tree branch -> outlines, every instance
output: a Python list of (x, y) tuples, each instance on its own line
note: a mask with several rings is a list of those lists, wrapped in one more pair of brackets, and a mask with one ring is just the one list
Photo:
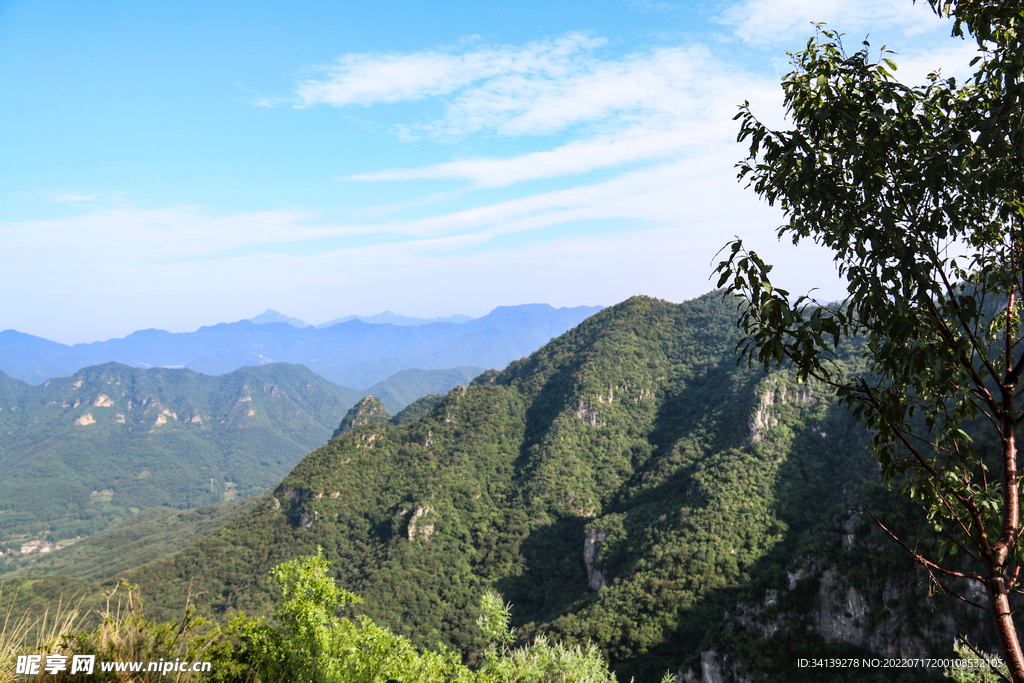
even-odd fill
[(914, 550), (909, 547), (897, 536), (883, 524), (865, 507), (864, 512), (882, 529), (894, 540), (912, 555), (915, 561), (927, 568), (935, 570), (947, 575), (951, 576), (979, 581), (982, 585), (987, 585), (986, 580), (978, 574), (969, 572), (960, 572), (944, 568), (925, 558)]
[(983, 611), (989, 611), (987, 608), (965, 597), (959, 593), (951, 589), (947, 586), (929, 569), (929, 575), (934, 582), (946, 593), (962, 601)]

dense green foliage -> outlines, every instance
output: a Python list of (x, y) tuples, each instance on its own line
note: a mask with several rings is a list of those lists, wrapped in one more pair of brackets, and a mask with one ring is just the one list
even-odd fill
[[(735, 304), (716, 293), (679, 305), (639, 297), (605, 310), (503, 372), (486, 372), (469, 387), (455, 388), (417, 422), (368, 424), (336, 438), (304, 459), (263, 504), (179, 553), (128, 573), (152, 598), (148, 606), (158, 618), (171, 619), (190, 589), (206, 593), (199, 608), (212, 614), (270, 614), (274, 592), (264, 579), (271, 567), (323, 548), (339, 583), (365, 598), (357, 613), (423, 647), (443, 642), (476, 667), (486, 662), (488, 645), (477, 626), (480, 594), (494, 588), (514, 604), (517, 634), (525, 643), (542, 634), (570, 648), (593, 643), (608, 657), (620, 679), (659, 680), (666, 671), (697, 667), (703, 651), (728, 651), (768, 680), (794, 680), (795, 642), (819, 643), (821, 655), (850, 651), (833, 640), (814, 639), (822, 621), (820, 571), (848, 577), (873, 605), (894, 599), (892, 585), (918, 585), (906, 558), (862, 524), (855, 534), (865, 540), (847, 548), (840, 539), (862, 495), (874, 495), (884, 512), (891, 500), (866, 484), (876, 477), (864, 447), (867, 437), (821, 388), (796, 382), (794, 375), (735, 366)], [(918, 638), (945, 653), (927, 613), (904, 615), (894, 625), (878, 622), (901, 638)], [(764, 637), (759, 623), (784, 609), (787, 619), (774, 639)], [(754, 608), (773, 590), (777, 607)], [(865, 576), (858, 563), (877, 565), (881, 574)], [(898, 595), (905, 601), (916, 595), (913, 586)], [(913, 518), (893, 508), (897, 523)]]
[(372, 424), (385, 423), (391, 421), (391, 416), (384, 407), (380, 399), (375, 396), (366, 396), (348, 411), (333, 434), (332, 439), (344, 434), (353, 432), (356, 428)]
[(462, 366), (453, 368), (433, 370), (415, 369), (402, 370), (382, 381), (362, 391), (363, 396), (377, 396), (388, 412), (393, 414), (397, 413), (418, 399), (430, 394), (444, 394), (456, 385), (468, 385), (473, 378), (484, 372), (486, 368), (474, 366)]
[[(463, 367), (446, 370), (405, 370), (363, 391), (336, 386), (299, 365), (275, 364), (246, 368), (224, 376), (208, 376), (181, 369), (138, 369), (113, 363), (84, 369), (71, 378), (52, 380), (40, 386), (29, 386), (0, 373), (0, 467), (12, 474), (0, 483), (0, 549), (19, 547), (24, 540), (41, 537), (56, 541), (93, 534), (135, 512), (156, 506), (188, 508), (235, 500), (266, 489), (278, 482), (303, 455), (326, 442), (348, 408), (373, 391), (392, 410), (399, 410), (421, 396), (467, 382), (483, 368)], [(172, 533), (164, 545), (183, 540)]]
[[(138, 587), (122, 582), (105, 594), (96, 627), (85, 626), (79, 619), (81, 606), (62, 606), (49, 619), (26, 616), (6, 621), (0, 637), (0, 683), (16, 681), (15, 661), (22, 655), (53, 656), (94, 655), (95, 661), (89, 680), (133, 682), (165, 680), (173, 672), (175, 681), (206, 680), (259, 683), (376, 683), (389, 679), (427, 683), (612, 683), (616, 682), (596, 647), (569, 647), (540, 638), (520, 648), (513, 648), (508, 609), (494, 593), (483, 596), (480, 626), (489, 643), (484, 664), (475, 671), (461, 665), (456, 654), (445, 648), (423, 649), (377, 625), (363, 615), (352, 619), (341, 614), (347, 606), (360, 602), (357, 596), (337, 586), (328, 574), (328, 564), (319, 548), (315, 556), (301, 557), (271, 569), (270, 582), (281, 587), (271, 619), (239, 615), (225, 628), (197, 615), (190, 594), (181, 618), (160, 623), (146, 617)], [(55, 681), (82, 680), (66, 666), (58, 671), (41, 670), (34, 679)], [(109, 671), (104, 663), (143, 663), (142, 673)], [(209, 673), (176, 670), (177, 662), (210, 664)]]
[(316, 556), (298, 559), (275, 567), (271, 572), (271, 581), (281, 586), (282, 594), (275, 608), (273, 621), (240, 617), (232, 623), (240, 633), (243, 661), (258, 680), (270, 682), (285, 681), (297, 683), (366, 682), (394, 679), (440, 683), (468, 679), (469, 674), (450, 653), (418, 652), (408, 641), (377, 626), (364, 615), (354, 620), (337, 616), (339, 610), (359, 601), (355, 595), (337, 586), (328, 575), (328, 566), (319, 549)]
[(415, 422), (424, 417), (435, 409), (444, 399), (444, 395), (438, 394), (428, 394), (411, 403), (391, 418), (392, 423), (398, 425), (406, 425)]

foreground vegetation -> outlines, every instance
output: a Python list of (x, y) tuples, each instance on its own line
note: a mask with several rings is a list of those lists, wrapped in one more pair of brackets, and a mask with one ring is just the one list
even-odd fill
[[(514, 648), (509, 608), (495, 592), (482, 597), (479, 627), (489, 641), (482, 663), (475, 671), (463, 665), (457, 654), (441, 646), (423, 650), (363, 617), (343, 616), (345, 609), (360, 601), (356, 595), (335, 585), (328, 573), (328, 564), (319, 548), (317, 554), (285, 563), (271, 570), (270, 580), (280, 587), (280, 596), (271, 619), (238, 615), (225, 627), (196, 615), (194, 605), (189, 604), (180, 622), (157, 623), (146, 618), (137, 587), (122, 582), (107, 595), (100, 625), (91, 631), (77, 627), (79, 606), (59, 606), (53, 619), (44, 614), (33, 624), (27, 615), (12, 621), (9, 609), (0, 640), (0, 683), (20, 680), (16, 670), (18, 658), (39, 654), (42, 660), (36, 680), (57, 681), (78, 679), (70, 664), (74, 655), (95, 655), (94, 681), (168, 681), (162, 662), (211, 662), (209, 672), (173, 671), (175, 681), (207, 680), (264, 683), (368, 683), (392, 679), (430, 683), (508, 683), (517, 682), (614, 683), (615, 679), (596, 647), (553, 644), (541, 636), (525, 647)], [(103, 662), (160, 662), (159, 671), (132, 672), (102, 671)], [(46, 671), (47, 658), (56, 655), (67, 657), (64, 667)], [(35, 644), (29, 646), (29, 636), (35, 631)]]

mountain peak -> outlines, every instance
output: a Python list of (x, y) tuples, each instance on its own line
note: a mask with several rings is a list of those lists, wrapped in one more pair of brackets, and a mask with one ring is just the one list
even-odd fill
[(371, 395), (362, 399), (351, 408), (342, 420), (337, 430), (332, 434), (332, 439), (342, 434), (350, 433), (360, 426), (370, 424), (388, 422), (391, 418), (380, 399)]
[(287, 316), (272, 309), (268, 308), (260, 315), (247, 319), (249, 321), (258, 324), (281, 323), (286, 323), (295, 327), (302, 328), (310, 326), (303, 321), (299, 319)]

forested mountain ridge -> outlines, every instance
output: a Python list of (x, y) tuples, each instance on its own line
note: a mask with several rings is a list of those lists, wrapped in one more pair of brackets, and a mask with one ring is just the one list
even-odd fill
[(0, 482), (0, 540), (47, 531), (57, 539), (90, 534), (138, 510), (153, 506), (192, 507), (231, 500), (274, 486), (306, 452), (326, 442), (344, 411), (359, 398), (360, 392), (335, 385), (302, 366), (281, 364), (244, 368), (224, 376), (212, 377), (181, 369), (140, 369), (112, 363), (83, 369), (74, 375), (34, 387), (0, 374), (0, 469), (6, 473)]
[[(222, 376), (203, 376), (186, 369), (164, 368), (142, 369), (111, 363), (83, 369), (70, 378), (56, 378), (34, 387), (0, 373), (0, 466), (10, 467), (11, 476), (0, 487), (0, 547), (18, 548), (23, 541), (46, 536), (51, 542), (98, 532), (133, 511), (163, 504), (183, 508), (236, 499), (274, 485), (309, 451), (327, 442), (343, 413), (369, 391), (337, 386), (300, 365), (278, 364), (251, 367)], [(401, 411), (409, 402), (431, 392), (444, 392), (454, 385), (467, 383), (484, 368), (461, 367), (442, 370), (407, 369), (371, 387), (391, 411)], [(124, 469), (157, 458), (156, 465), (135, 467), (133, 480)], [(29, 495), (43, 487), (54, 495)], [(262, 453), (258, 462), (250, 457)]]
[[(342, 585), (365, 597), (364, 611), (376, 621), (429, 646), (443, 639), (472, 657), (482, 644), (475, 624), (479, 595), (487, 587), (497, 588), (510, 603), (523, 635), (545, 631), (567, 641), (595, 641), (609, 656), (621, 680), (657, 680), (669, 668), (693, 679), (720, 674), (724, 680), (802, 680), (792, 666), (797, 655), (945, 656), (951, 652), (951, 607), (927, 603), (922, 580), (907, 554), (863, 523), (855, 510), (867, 499), (899, 530), (912, 529), (904, 504), (879, 487), (863, 433), (820, 387), (798, 384), (787, 372), (766, 373), (735, 364), (736, 304), (715, 293), (678, 305), (639, 296), (595, 315), (530, 356), (451, 391), (431, 412), (412, 424), (375, 423), (356, 427), (305, 458), (273, 492), (269, 502), (174, 556), (127, 573), (142, 585), (158, 615), (169, 616), (181, 605), (190, 582), (210, 596), (203, 608), (215, 613), (265, 610), (271, 596), (262, 578), (278, 562), (324, 548)], [(905, 680), (927, 680), (923, 669), (898, 673)]]

